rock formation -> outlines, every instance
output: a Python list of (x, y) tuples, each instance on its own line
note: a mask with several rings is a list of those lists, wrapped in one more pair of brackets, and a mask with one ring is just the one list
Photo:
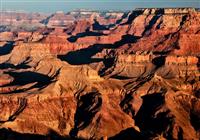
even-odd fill
[[(182, 8), (178, 9), (137, 9), (127, 13), (113, 12), (101, 13), (93, 11), (76, 11), (65, 14), (61, 12), (46, 16), (32, 16), (31, 25), (41, 24), (31, 31), (22, 29), (8, 30), (8, 26), (5, 22), (5, 29), (2, 24), (0, 35), (0, 106), (1, 110), (0, 115), (0, 139), (8, 140), (27, 139), (128, 139), (175, 139), (196, 140), (200, 139), (200, 42), (200, 13), (194, 9)], [(10, 13), (3, 13), (8, 22)], [(19, 20), (27, 21), (26, 16)]]

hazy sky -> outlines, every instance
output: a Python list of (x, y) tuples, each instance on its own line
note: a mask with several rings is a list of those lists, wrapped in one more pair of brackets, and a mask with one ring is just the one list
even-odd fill
[(66, 12), (71, 10), (85, 8), (83, 9), (102, 10), (131, 10), (135, 8), (146, 7), (191, 7), (200, 8), (200, 0), (0, 0), (1, 2), (1, 10), (23, 10), (31, 12), (47, 12), (64, 11)]

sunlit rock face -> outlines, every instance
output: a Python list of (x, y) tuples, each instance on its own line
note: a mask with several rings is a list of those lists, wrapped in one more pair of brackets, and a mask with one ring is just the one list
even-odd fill
[(0, 29), (0, 123), (0, 138), (7, 140), (30, 139), (140, 139), (177, 139), (196, 140), (200, 139), (200, 84), (199, 80), (200, 74), (200, 14), (196, 9), (182, 8), (178, 9), (138, 9), (128, 12), (105, 12), (87, 11), (81, 10), (68, 13), (58, 12), (52, 15), (32, 14), (31, 19), (24, 13), (12, 13), (12, 19), (10, 19), (11, 13), (3, 13), (5, 20)]

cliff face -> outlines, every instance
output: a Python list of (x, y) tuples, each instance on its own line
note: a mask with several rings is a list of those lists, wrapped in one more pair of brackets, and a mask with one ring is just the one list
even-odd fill
[[(70, 139), (74, 138), (81, 139), (178, 139), (191, 139), (198, 140), (200, 137), (200, 92), (200, 84), (199, 80), (200, 74), (200, 13), (192, 9), (138, 9), (128, 13), (119, 13), (109, 12), (104, 15), (94, 12), (84, 11), (86, 12), (78, 11), (65, 14), (60, 12), (48, 17), (44, 18), (42, 23), (49, 26), (39, 28), (33, 32), (17, 30), (17, 32), (7, 31), (0, 33), (0, 111), (0, 134), (1, 138), (6, 139)], [(65, 22), (69, 18), (75, 20), (72, 22)], [(81, 16), (76, 19), (71, 18), (75, 16)]]

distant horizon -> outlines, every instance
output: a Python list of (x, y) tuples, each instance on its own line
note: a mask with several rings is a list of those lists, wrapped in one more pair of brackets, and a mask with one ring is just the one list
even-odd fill
[(89, 9), (81, 9), (83, 8), (78, 9), (74, 9), (70, 11), (66, 11), (66, 12), (61, 10), (53, 12), (40, 12), (34, 11), (18, 10), (13, 10), (7, 9), (9, 10), (4, 10), (0, 11), (1, 12), (6, 12), (10, 13), (8, 12), (24, 13), (36, 13), (47, 14), (51, 14), (55, 13), (62, 12), (66, 14), (66, 13), (75, 12), (80, 10), (80, 11), (82, 10), (83, 12), (84, 10), (87, 11), (91, 12), (89, 11), (98, 12), (126, 12), (133, 11), (139, 9), (180, 9), (178, 8), (182, 9), (186, 8), (187, 9), (192, 8), (196, 9), (200, 9), (200, 8), (188, 7), (162, 7), (164, 8), (160, 7), (151, 7), (147, 8), (143, 7), (137, 7), (139, 8), (135, 8), (131, 10), (97, 10), (93, 9), (95, 10)]
[(137, 8), (200, 8), (200, 1), (198, 0), (194, 0), (190, 1), (186, 0), (154, 0), (150, 2), (149, 2), (145, 0), (123, 0), (125, 1), (119, 0), (73, 0), (75, 1), (69, 0), (18, 0), (0, 0), (1, 7), (1, 11), (23, 11), (28, 12), (49, 13), (54, 13), (57, 11), (69, 12), (72, 11), (79, 9), (86, 9), (96, 11), (111, 11), (109, 10), (116, 11), (128, 11), (133, 10)]

